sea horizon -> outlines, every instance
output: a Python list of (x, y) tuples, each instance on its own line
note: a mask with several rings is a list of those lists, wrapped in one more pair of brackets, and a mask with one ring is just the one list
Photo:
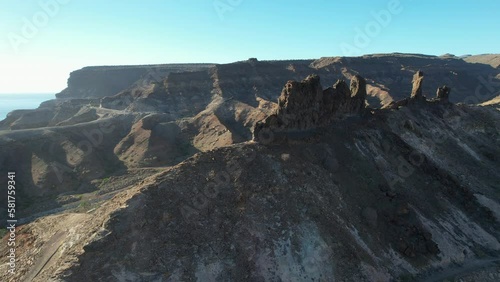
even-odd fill
[(55, 99), (55, 93), (0, 93), (0, 121), (6, 118), (8, 113), (15, 110), (34, 109), (38, 108), (41, 103), (48, 100)]

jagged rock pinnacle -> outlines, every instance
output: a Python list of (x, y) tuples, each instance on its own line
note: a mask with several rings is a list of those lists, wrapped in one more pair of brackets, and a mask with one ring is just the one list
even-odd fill
[(362, 77), (358, 75), (355, 75), (351, 80), (350, 88), (351, 96), (354, 101), (353, 105), (352, 112), (359, 112), (365, 105), (365, 100), (367, 95), (366, 86), (366, 80)]
[(413, 86), (412, 92), (410, 97), (400, 100), (391, 102), (391, 103), (382, 109), (396, 109), (400, 107), (407, 106), (414, 103), (420, 101), (447, 103), (449, 102), (449, 96), (451, 92), (451, 88), (446, 85), (438, 88), (436, 93), (436, 97), (432, 99), (428, 100), (422, 95), (422, 87), (424, 75), (422, 71), (419, 71), (414, 74), (412, 82)]
[(321, 104), (323, 94), (319, 76), (315, 75), (310, 75), (301, 82), (293, 81), (288, 81), (278, 99), (278, 106), (277, 115), (286, 127), (302, 129), (310, 128), (317, 123), (320, 116), (320, 102)]
[(255, 125), (254, 130), (254, 140), (260, 140), (259, 135), (264, 130), (276, 130), (280, 131), (287, 130), (306, 130), (327, 124), (333, 120), (337, 115), (348, 115), (357, 114), (365, 107), (366, 89), (366, 81), (359, 75), (354, 76), (351, 81), (351, 90), (344, 80), (339, 80), (332, 86), (323, 91), (320, 81), (320, 77), (316, 75), (310, 75), (301, 82), (293, 81), (288, 81), (282, 91), (278, 101), (278, 108), (275, 113)]
[(421, 71), (417, 71), (413, 77), (412, 83), (413, 85), (411, 96), (412, 99), (419, 99), (423, 97), (422, 93), (422, 89), (423, 83), (424, 73)]

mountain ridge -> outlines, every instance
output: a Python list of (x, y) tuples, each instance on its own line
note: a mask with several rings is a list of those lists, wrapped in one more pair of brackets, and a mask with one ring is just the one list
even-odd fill
[[(84, 73), (54, 100), (46, 101), (36, 110), (10, 114), (0, 125), (0, 171), (18, 171), (19, 215), (24, 221), (18, 232), (20, 240), (17, 276), (0, 276), (6, 280), (22, 279), (68, 281), (110, 280), (157, 281), (226, 281), (313, 280), (385, 281), (447, 276), (454, 263), (487, 265), (498, 260), (500, 252), (499, 158), (500, 152), (500, 113), (495, 98), (498, 71), (489, 65), (468, 63), (460, 59), (409, 55), (376, 55), (354, 58), (329, 57), (320, 59), (278, 62), (250, 60), (178, 71), (175, 66), (163, 66), (155, 74), (136, 68), (121, 81)], [(473, 105), (457, 102), (471, 97), (479, 101)], [(9, 267), (2, 256), (0, 268)], [(259, 134), (259, 130), (271, 132), (267, 137)], [(487, 93), (475, 91), (480, 85)]]

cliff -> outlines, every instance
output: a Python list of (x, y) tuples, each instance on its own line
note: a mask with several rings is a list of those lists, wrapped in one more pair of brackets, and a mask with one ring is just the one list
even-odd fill
[[(326, 85), (331, 85), (340, 78), (349, 79), (356, 74), (363, 74), (370, 86), (368, 93), (370, 106), (377, 107), (402, 98), (408, 91), (408, 86), (415, 71), (420, 70), (429, 75), (426, 86), (422, 89), (424, 94), (431, 93), (441, 84), (454, 85), (455, 93), (452, 102), (462, 102), (482, 84), (498, 75), (499, 71), (487, 64), (469, 63), (457, 57), (442, 57), (397, 53), (393, 54), (378, 54), (359, 57), (327, 57), (315, 60), (273, 61), (265, 61), (251, 60), (222, 65), (198, 64), (179, 64), (140, 66), (88, 67), (72, 72), (68, 81), (68, 87), (56, 96), (62, 98), (83, 98), (112, 96), (134, 85), (145, 85), (152, 81), (161, 82), (171, 73), (185, 73), (187, 85), (211, 83), (216, 91), (220, 91), (229, 97), (237, 95), (251, 105), (255, 104), (255, 95), (268, 100), (275, 100), (279, 91), (275, 85), (281, 85), (290, 79), (299, 80), (312, 73), (320, 75)], [(207, 77), (188, 78), (191, 72), (210, 70), (211, 77), (207, 82)], [(465, 101), (478, 103), (493, 98), (488, 89), (482, 89), (479, 101)], [(465, 59), (471, 61), (474, 56)]]
[(141, 80), (153, 81), (160, 80), (171, 72), (181, 72), (194, 71), (202, 69), (206, 69), (212, 66), (211, 64), (166, 64), (164, 65), (123, 66), (99, 66), (87, 67), (71, 72), (68, 81), (67, 88), (56, 95), (57, 98), (100, 98), (114, 95)]

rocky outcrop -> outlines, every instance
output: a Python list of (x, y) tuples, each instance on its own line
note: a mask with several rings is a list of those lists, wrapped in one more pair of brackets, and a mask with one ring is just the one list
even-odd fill
[(282, 91), (278, 101), (278, 108), (275, 113), (270, 115), (263, 121), (256, 124), (254, 130), (254, 140), (258, 141), (263, 130), (271, 131), (306, 130), (327, 124), (336, 118), (342, 115), (351, 115), (360, 113), (365, 107), (366, 89), (366, 83), (365, 79), (358, 75), (354, 76), (351, 81), (351, 87), (349, 88), (344, 80), (338, 80), (332, 87), (322, 90), (319, 75), (310, 75), (301, 82), (293, 81), (288, 81)]
[(413, 85), (411, 94), (410, 98), (415, 99), (422, 99), (423, 97), (422, 91), (423, 85), (423, 81), (424, 75), (422, 71), (417, 71), (413, 77), (412, 84)]
[(436, 94), (436, 98), (438, 101), (445, 102), (449, 102), (449, 97), (451, 90), (450, 88), (445, 85), (446, 86), (439, 87), (437, 90)]
[(422, 71), (417, 71), (413, 76), (411, 97), (392, 102), (388, 105), (383, 107), (383, 109), (397, 109), (401, 107), (407, 106), (411, 104), (422, 104), (423, 102), (432, 103), (449, 103), (449, 99), (451, 91), (451, 88), (447, 86), (438, 87), (435, 98), (428, 100), (423, 96), (422, 91), (424, 75)]
[[(367, 101), (370, 107), (385, 107), (392, 101), (397, 101), (408, 97), (411, 89), (407, 89), (412, 81), (413, 75), (420, 69), (425, 75), (425, 82), (422, 87), (422, 94), (433, 97), (436, 89), (444, 84), (453, 87), (453, 94), (450, 98), (450, 102), (455, 103), (466, 101), (479, 85), (483, 85), (481, 95), (476, 98), (481, 102), (495, 97), (495, 93), (488, 93), (493, 89), (498, 89), (498, 77), (499, 69), (486, 64), (480, 64), (468, 63), (457, 57), (441, 57), (413, 54), (393, 53), (395, 54), (376, 54), (357, 57), (331, 57), (315, 60), (311, 65), (321, 77), (324, 85), (333, 84), (338, 77), (332, 77), (329, 73), (340, 73), (347, 77), (360, 73), (368, 80), (368, 94)], [(319, 72), (324, 70), (329, 70), (329, 72)]]
[(358, 75), (355, 75), (351, 80), (350, 88), (351, 96), (351, 101), (350, 103), (351, 107), (350, 112), (356, 113), (362, 110), (365, 106), (365, 100), (367, 96), (366, 84), (366, 80), (362, 77)]
[(281, 123), (287, 128), (307, 129), (312, 127), (320, 122), (320, 117), (323, 116), (322, 111), (321, 103), (323, 99), (323, 92), (319, 77), (314, 75), (313, 76), (309, 76), (301, 82), (293, 81), (289, 81), (285, 86), (278, 100), (278, 109), (276, 114)]

